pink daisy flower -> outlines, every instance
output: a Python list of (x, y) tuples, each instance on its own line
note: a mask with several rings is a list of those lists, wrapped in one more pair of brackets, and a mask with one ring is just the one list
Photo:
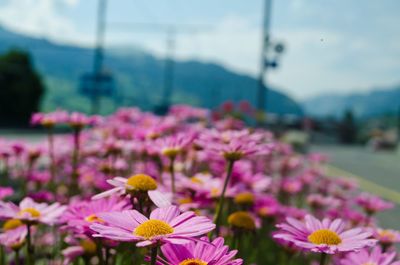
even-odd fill
[(374, 232), (374, 236), (381, 244), (385, 246), (389, 246), (393, 244), (398, 243), (400, 242), (400, 232), (395, 230), (377, 228)]
[(27, 229), (26, 225), (21, 222), (20, 220), (16, 219), (10, 219), (5, 222), (2, 227), (3, 233), (0, 234), (0, 244), (6, 247), (14, 249), (18, 249), (22, 247), (25, 242), (25, 239), (27, 235)]
[(63, 214), (62, 219), (67, 225), (67, 228), (71, 229), (79, 233), (91, 233), (89, 226), (94, 223), (100, 223), (105, 222), (98, 217), (99, 213), (107, 212), (120, 211), (125, 210), (129, 208), (127, 201), (120, 199), (116, 197), (112, 197), (91, 201), (82, 201), (71, 204), (65, 213)]
[(5, 203), (0, 203), (0, 218), (5, 219), (17, 219), (23, 222), (28, 223), (43, 223), (51, 225), (57, 223), (59, 216), (65, 211), (66, 207), (56, 203), (49, 205), (45, 203), (38, 203), (34, 202), (31, 198), (27, 197), (20, 202), (19, 206), (18, 206), (11, 202)]
[(147, 175), (143, 174), (137, 174), (127, 179), (120, 177), (116, 177), (106, 181), (111, 185), (115, 187), (105, 192), (96, 195), (91, 199), (95, 199), (94, 200), (110, 196), (115, 194), (120, 195), (130, 195), (134, 197), (141, 193), (146, 193), (154, 204), (158, 207), (163, 207), (170, 206), (171, 204), (167, 197), (159, 191), (157, 190), (158, 186), (157, 182), (151, 177)]
[(216, 227), (207, 217), (201, 216), (196, 216), (194, 212), (185, 212), (181, 214), (178, 207), (172, 206), (162, 208), (158, 208), (151, 212), (149, 219), (135, 210), (128, 210), (120, 212), (104, 213), (98, 215), (106, 223), (102, 224), (96, 223), (89, 227), (96, 232), (95, 237), (102, 237), (118, 241), (138, 241), (137, 246), (141, 247), (151, 245), (158, 243), (163, 243), (184, 244), (190, 242), (193, 238), (207, 233)]
[(393, 208), (394, 204), (386, 201), (377, 196), (372, 195), (367, 193), (362, 193), (364, 194), (359, 195), (356, 200), (358, 205), (363, 208), (365, 212), (369, 215), (372, 215), (378, 212)]
[(374, 248), (373, 248), (371, 252), (370, 252), (366, 249), (362, 249), (361, 251), (347, 254), (347, 256), (341, 260), (340, 261), (340, 265), (400, 265), (400, 261), (393, 262), (396, 256), (395, 252), (386, 253), (382, 253), (382, 249), (378, 246)]
[(156, 140), (150, 143), (150, 148), (154, 148), (161, 154), (165, 156), (170, 158), (174, 158), (179, 154), (192, 142), (193, 138), (193, 136), (187, 133), (178, 133), (178, 134), (167, 136), (163, 138), (159, 138)]
[(62, 264), (65, 265), (72, 264), (79, 257), (90, 258), (97, 254), (97, 246), (95, 242), (91, 239), (87, 237), (83, 236), (80, 236), (75, 238), (71, 237), (67, 237), (64, 241), (70, 245), (70, 246), (66, 248), (62, 251), (62, 255), (64, 256), (64, 260)]
[(198, 119), (207, 119), (210, 113), (208, 112), (211, 112), (207, 109), (202, 108), (194, 107), (187, 105), (175, 105), (171, 107), (169, 111), (169, 115), (173, 116), (181, 120)]
[(66, 120), (66, 121), (70, 126), (74, 128), (81, 129), (89, 125), (95, 125), (100, 123), (102, 119), (101, 117), (96, 115), (92, 116), (88, 116), (82, 113), (76, 112), (71, 112)]
[(292, 218), (286, 218), (287, 222), (276, 226), (281, 229), (273, 236), (276, 238), (291, 242), (300, 248), (314, 252), (318, 252), (330, 254), (334, 254), (340, 252), (356, 251), (368, 246), (373, 246), (377, 241), (373, 239), (369, 239), (371, 233), (367, 232), (360, 228), (345, 230), (345, 223), (340, 219), (336, 219), (332, 221), (328, 219), (324, 219), (322, 222), (310, 215), (306, 215), (305, 218), (305, 223)]
[(161, 247), (161, 250), (165, 258), (158, 257), (159, 265), (205, 265), (209, 264), (216, 265), (241, 265), (244, 261), (241, 259), (233, 259), (237, 252), (237, 250), (229, 251), (228, 247), (224, 245), (224, 239), (221, 237), (216, 238), (210, 243), (208, 237), (202, 237), (200, 241), (195, 242), (191, 242), (188, 244), (182, 245), (166, 244)]
[(271, 146), (261, 142), (261, 136), (258, 134), (250, 134), (247, 130), (237, 131), (228, 131), (220, 132), (213, 130), (206, 132), (200, 136), (200, 140), (199, 138), (195, 143), (204, 148), (206, 152), (216, 156), (216, 157), (221, 156), (227, 160), (232, 161), (236, 161), (241, 159), (247, 156), (258, 154), (266, 154), (271, 152)]
[(46, 127), (51, 127), (55, 125), (55, 124), (64, 123), (68, 118), (68, 113), (65, 111), (60, 110), (56, 110), (56, 111), (49, 113), (34, 113), (31, 118), (31, 124), (35, 125), (39, 124)]
[(10, 187), (0, 187), (0, 200), (1, 200), (14, 194), (14, 190)]

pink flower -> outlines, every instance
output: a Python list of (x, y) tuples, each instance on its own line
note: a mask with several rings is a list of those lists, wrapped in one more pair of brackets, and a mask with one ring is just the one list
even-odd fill
[(345, 223), (340, 219), (336, 219), (332, 221), (328, 219), (324, 219), (322, 222), (310, 215), (305, 216), (305, 223), (292, 218), (286, 218), (287, 222), (276, 226), (281, 229), (274, 236), (274, 238), (278, 238), (293, 243), (300, 248), (314, 252), (321, 252), (330, 254), (334, 254), (340, 252), (356, 251), (368, 246), (373, 246), (377, 241), (373, 239), (368, 239), (372, 234), (360, 228), (345, 230)]
[(63, 123), (67, 121), (68, 117), (68, 113), (65, 111), (58, 110), (50, 113), (36, 113), (32, 115), (31, 120), (31, 124), (35, 125), (39, 124), (46, 127), (52, 127), (56, 124)]
[(274, 197), (268, 195), (264, 195), (259, 197), (258, 197), (255, 203), (254, 209), (258, 216), (263, 217), (274, 217), (278, 214), (280, 207), (280, 206), (278, 202)]
[(257, 133), (251, 134), (247, 130), (235, 131), (228, 131), (220, 132), (213, 130), (211, 130), (200, 135), (200, 139), (196, 141), (197, 144), (205, 149), (205, 151), (216, 156), (221, 156), (227, 160), (232, 161), (236, 161), (241, 159), (247, 156), (258, 154), (268, 154), (271, 150), (271, 146), (261, 143), (262, 135)]
[(165, 258), (166, 259), (158, 258), (159, 264), (172, 265), (179, 265), (183, 264), (187, 265), (191, 264), (196, 265), (210, 264), (215, 265), (241, 265), (244, 261), (241, 259), (233, 259), (237, 252), (236, 250), (230, 251), (228, 247), (224, 245), (224, 239), (221, 237), (215, 239), (210, 243), (208, 237), (202, 237), (200, 241), (195, 242), (191, 242), (188, 244), (182, 245), (166, 244), (161, 247), (161, 250)]
[(364, 194), (359, 195), (356, 201), (359, 206), (361, 206), (368, 215), (372, 215), (378, 212), (393, 208), (394, 204), (381, 199), (382, 198), (366, 193), (362, 193)]
[(169, 110), (169, 114), (182, 120), (187, 120), (193, 118), (202, 119), (206, 119), (209, 115), (209, 110), (201, 108), (194, 107), (187, 105), (173, 105)]
[(374, 231), (374, 238), (376, 238), (382, 245), (389, 246), (393, 244), (398, 243), (400, 242), (400, 232), (395, 230), (387, 229), (383, 229), (379, 228)]
[(14, 190), (10, 187), (0, 187), (0, 200), (4, 200), (3, 199), (10, 196), (14, 194)]
[(300, 192), (302, 190), (303, 186), (302, 182), (298, 179), (294, 178), (284, 178), (281, 183), (282, 189), (283, 191), (289, 194), (296, 194)]
[(58, 219), (63, 212), (67, 208), (58, 203), (54, 203), (50, 205), (43, 203), (38, 203), (34, 202), (31, 198), (27, 197), (20, 202), (19, 207), (13, 203), (9, 202), (0, 204), (0, 218), (7, 219), (17, 219), (27, 223), (37, 223), (37, 222), (51, 225), (57, 223)]
[(171, 204), (167, 197), (159, 191), (157, 190), (158, 186), (156, 181), (151, 177), (147, 175), (143, 174), (137, 174), (127, 179), (120, 177), (116, 177), (112, 179), (106, 181), (111, 185), (115, 187), (100, 194), (95, 195), (92, 199), (96, 200), (102, 198), (115, 194), (120, 195), (130, 195), (134, 197), (141, 193), (146, 193), (153, 202), (157, 207), (165, 207), (171, 205)]
[(184, 244), (190, 242), (193, 238), (204, 234), (214, 229), (215, 225), (207, 218), (202, 216), (196, 216), (194, 212), (185, 212), (181, 214), (177, 206), (171, 206), (163, 208), (158, 208), (151, 212), (149, 219), (135, 210), (128, 210), (120, 212), (103, 213), (98, 216), (106, 222), (102, 224), (97, 223), (90, 226), (90, 228), (98, 233), (93, 236), (98, 237), (102, 237), (118, 241), (133, 241), (138, 242), (137, 246), (141, 247), (151, 245), (157, 243), (163, 243)]
[(186, 132), (168, 136), (163, 138), (159, 138), (153, 142), (150, 143), (150, 147), (155, 149), (161, 154), (165, 156), (170, 158), (174, 158), (179, 154), (192, 142), (193, 138), (190, 134)]
[(369, 265), (367, 264), (376, 265), (400, 265), (400, 261), (393, 262), (394, 258), (396, 257), (396, 253), (394, 252), (386, 253), (382, 253), (382, 249), (378, 246), (374, 248), (373, 248), (371, 252), (370, 252), (366, 249), (362, 249), (361, 251), (347, 254), (346, 257), (340, 260), (340, 265)]
[(325, 207), (329, 207), (334, 208), (339, 206), (340, 204), (340, 200), (330, 196), (324, 196), (318, 193), (315, 193), (308, 195), (306, 200), (309, 205), (313, 208), (316, 209), (320, 209)]
[(87, 233), (91, 234), (92, 231), (90, 230), (89, 226), (94, 223), (100, 223), (105, 222), (99, 218), (98, 214), (105, 212), (121, 211), (128, 209), (127, 201), (118, 199), (117, 197), (112, 197), (91, 201), (81, 201), (73, 203), (68, 207), (67, 211), (63, 214), (62, 219), (67, 225), (67, 229), (68, 228), (78, 233)]
[(69, 244), (71, 245), (63, 250), (62, 253), (64, 257), (63, 265), (65, 265), (72, 264), (76, 258), (84, 256), (84, 257), (89, 258), (96, 255), (97, 253), (97, 246), (95, 242), (91, 239), (87, 237), (83, 236), (80, 236), (75, 238), (71, 237), (67, 237), (65, 241)]
[(66, 124), (67, 122), (72, 128), (81, 129), (85, 127), (85, 126), (99, 124), (102, 120), (103, 119), (99, 116), (93, 115), (95, 116), (88, 116), (82, 113), (76, 112), (72, 112), (68, 117), (66, 120)]
[(21, 222), (20, 220), (16, 219), (10, 219), (5, 222), (2, 227), (3, 233), (0, 234), (0, 244), (4, 246), (9, 248), (18, 249), (22, 247), (27, 234), (27, 229), (26, 225)]

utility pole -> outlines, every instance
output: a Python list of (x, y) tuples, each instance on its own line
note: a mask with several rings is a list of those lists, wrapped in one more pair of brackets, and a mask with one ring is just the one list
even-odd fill
[(268, 67), (268, 61), (266, 57), (270, 41), (269, 31), (270, 27), (270, 18), (271, 14), (272, 0), (265, 0), (264, 5), (264, 16), (263, 29), (262, 40), (261, 59), (260, 66), (259, 81), (257, 93), (257, 109), (260, 114), (264, 114), (266, 110), (266, 99), (268, 95), (267, 93), (268, 87), (266, 84), (266, 75)]
[(399, 146), (400, 144), (400, 105), (398, 106), (397, 117), (397, 138), (399, 139), (397, 139)]
[(94, 54), (93, 63), (93, 72), (94, 76), (91, 99), (91, 113), (94, 114), (98, 113), (100, 109), (100, 87), (102, 82), (101, 78), (103, 70), (104, 52), (104, 44), (105, 28), (106, 20), (107, 0), (98, 0), (97, 28), (96, 39), (96, 46)]

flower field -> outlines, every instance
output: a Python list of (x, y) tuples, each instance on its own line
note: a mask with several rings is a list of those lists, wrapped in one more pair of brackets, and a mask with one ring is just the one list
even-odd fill
[[(34, 114), (31, 123), (47, 129), (47, 138), (39, 144), (1, 140), (0, 145), (1, 173), (0, 186), (1, 253), (0, 264), (31, 264), (170, 265), (235, 265), (246, 264), (269, 265), (328, 265), (398, 265), (395, 244), (400, 241), (400, 232), (380, 227), (376, 219), (376, 213), (393, 208), (393, 204), (371, 194), (361, 192), (353, 180), (327, 177), (323, 168), (328, 159), (322, 154), (299, 155), (288, 145), (276, 139), (272, 133), (264, 129), (247, 127), (244, 123), (232, 117), (213, 117), (207, 110), (176, 104), (168, 114), (162, 117), (133, 108), (121, 109), (112, 115), (105, 117), (60, 111)], [(70, 133), (62, 135), (54, 134), (57, 127), (69, 128)]]

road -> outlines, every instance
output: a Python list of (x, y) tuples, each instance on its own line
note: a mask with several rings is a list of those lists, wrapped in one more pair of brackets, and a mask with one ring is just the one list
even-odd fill
[(320, 152), (329, 155), (332, 167), (328, 167), (328, 171), (333, 175), (338, 175), (357, 179), (362, 189), (378, 195), (396, 203), (395, 209), (386, 212), (379, 215), (380, 222), (381, 226), (395, 228), (400, 230), (400, 152), (373, 152), (363, 147), (332, 145), (316, 145), (311, 147), (311, 151)]

